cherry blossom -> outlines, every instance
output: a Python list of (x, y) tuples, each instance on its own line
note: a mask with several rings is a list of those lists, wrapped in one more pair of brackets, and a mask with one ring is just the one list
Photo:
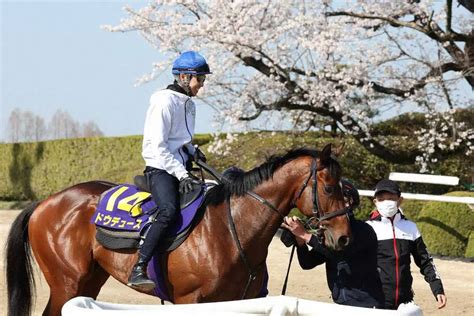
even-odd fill
[[(327, 0), (313, 1), (290, 0), (284, 1), (216, 0), (212, 1), (184, 0), (159, 0), (139, 9), (124, 8), (127, 15), (117, 26), (104, 26), (106, 30), (114, 32), (139, 32), (143, 38), (164, 55), (165, 59), (154, 64), (151, 73), (140, 78), (138, 84), (154, 80), (159, 73), (168, 68), (179, 52), (191, 49), (199, 51), (207, 58), (213, 72), (206, 83), (205, 95), (201, 97), (219, 111), (215, 120), (223, 125), (251, 129), (255, 127), (254, 121), (272, 126), (272, 117), (277, 113), (297, 130), (322, 129), (320, 118), (335, 123), (339, 130), (352, 136), (372, 153), (388, 161), (408, 164), (418, 162), (422, 171), (429, 171), (429, 165), (438, 162), (454, 151), (472, 155), (474, 132), (470, 127), (454, 120), (456, 109), (472, 106), (474, 36), (472, 14), (463, 6), (456, 6), (449, 0), (444, 4), (434, 1), (331, 1)], [(429, 126), (416, 132), (417, 149), (389, 148), (383, 136), (372, 137), (373, 124), (392, 116), (408, 112), (424, 112)], [(222, 153), (229, 149), (225, 144), (236, 140), (233, 135), (224, 140), (219, 139), (211, 150)]]

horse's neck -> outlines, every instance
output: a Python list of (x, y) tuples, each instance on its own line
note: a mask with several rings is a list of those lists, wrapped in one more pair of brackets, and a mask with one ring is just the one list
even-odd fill
[(266, 256), (268, 247), (272, 239), (283, 220), (281, 216), (286, 216), (291, 209), (296, 191), (300, 181), (301, 173), (296, 170), (283, 166), (275, 172), (273, 178), (258, 186), (253, 191), (273, 205), (278, 211), (273, 210), (268, 206), (258, 201), (249, 195), (232, 203), (232, 212), (233, 216), (236, 220), (236, 227), (240, 241), (249, 251), (254, 254), (254, 261), (264, 260)]

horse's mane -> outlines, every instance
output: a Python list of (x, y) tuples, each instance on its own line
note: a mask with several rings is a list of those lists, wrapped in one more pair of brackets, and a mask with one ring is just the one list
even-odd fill
[[(319, 152), (315, 150), (306, 148), (300, 148), (291, 150), (284, 155), (280, 156), (272, 155), (261, 165), (247, 172), (245, 172), (239, 169), (225, 171), (226, 181), (222, 184), (217, 185), (208, 192), (204, 205), (216, 205), (221, 203), (232, 196), (243, 196), (248, 191), (250, 191), (260, 184), (272, 178), (277, 169), (289, 162), (297, 158), (304, 156), (317, 157)], [(332, 177), (339, 179), (341, 175), (341, 168), (337, 160), (330, 158), (327, 168)]]

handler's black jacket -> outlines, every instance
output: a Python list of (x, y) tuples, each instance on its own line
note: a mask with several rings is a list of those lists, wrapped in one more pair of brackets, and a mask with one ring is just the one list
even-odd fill
[(310, 251), (306, 245), (297, 248), (298, 257), (300, 265), (303, 269), (311, 269), (320, 264), (326, 263), (326, 268), (327, 282), (332, 294), (333, 301), (339, 304), (363, 307), (372, 307), (383, 308), (383, 299), (381, 285), (377, 270), (377, 239), (374, 230), (366, 223), (351, 218), (351, 226), (353, 241), (343, 252), (338, 252), (332, 251), (322, 245), (314, 235), (308, 244), (312, 248)]
[(412, 283), (413, 279), (410, 271), (411, 255), (412, 255), (416, 264), (419, 268), (425, 279), (429, 283), (433, 294), (444, 294), (443, 285), (434, 265), (432, 258), (429, 254), (415, 223), (406, 219), (399, 211), (393, 219), (382, 217), (375, 211), (367, 223), (372, 226), (377, 235), (378, 241), (378, 268), (385, 298), (385, 308), (390, 309), (397, 309), (400, 304), (412, 301), (414, 296), (412, 289)]

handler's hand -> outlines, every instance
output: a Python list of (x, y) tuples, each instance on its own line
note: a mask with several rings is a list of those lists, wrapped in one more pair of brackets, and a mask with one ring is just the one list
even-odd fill
[(436, 298), (437, 298), (438, 304), (438, 309), (441, 309), (445, 307), (447, 302), (447, 298), (446, 298), (445, 294), (438, 294)]
[(303, 225), (300, 221), (296, 216), (290, 217), (286, 216), (288, 217), (285, 217), (283, 222), (281, 226), (287, 229), (296, 237), (296, 241), (299, 247), (310, 241), (312, 235), (306, 231)]

